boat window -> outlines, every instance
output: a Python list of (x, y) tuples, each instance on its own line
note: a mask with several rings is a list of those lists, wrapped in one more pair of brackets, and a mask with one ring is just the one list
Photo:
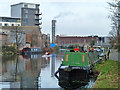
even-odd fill
[(85, 55), (82, 55), (82, 62), (85, 62)]
[(74, 50), (70, 50), (70, 52), (76, 52)]
[(70, 55), (66, 54), (65, 61), (69, 62), (68, 61), (68, 56)]

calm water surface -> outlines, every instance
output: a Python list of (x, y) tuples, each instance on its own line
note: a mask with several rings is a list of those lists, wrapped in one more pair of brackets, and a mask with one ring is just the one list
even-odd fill
[[(18, 56), (3, 56), (2, 58), (2, 62), (1, 61), (0, 63), (2, 63), (2, 77), (0, 80), (0, 88), (60, 88), (58, 79), (54, 76), (55, 71), (58, 69), (61, 63), (61, 59), (63, 58), (64, 52), (58, 51), (60, 52), (52, 53), (52, 56), (48, 58), (42, 58), (42, 54), (40, 54), (25, 56), (20, 55)], [(87, 82), (86, 87), (92, 87), (93, 83), (94, 85), (94, 80), (90, 79), (88, 83)]]

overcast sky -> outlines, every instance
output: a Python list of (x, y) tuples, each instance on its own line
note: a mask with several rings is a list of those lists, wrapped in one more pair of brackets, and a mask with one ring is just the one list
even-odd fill
[(104, 35), (108, 35), (110, 30), (111, 30), (110, 24), (111, 24), (110, 20), (108, 17), (109, 14), (107, 2), (111, 0), (0, 0), (0, 16), (10, 16), (10, 9), (11, 11), (10, 5), (22, 2), (33, 3), (40, 4), (40, 8), (42, 13), (42, 33), (50, 33), (51, 35), (51, 21), (52, 19), (56, 19), (57, 20), (56, 27), (56, 34), (63, 35), (100, 35), (100, 36)]

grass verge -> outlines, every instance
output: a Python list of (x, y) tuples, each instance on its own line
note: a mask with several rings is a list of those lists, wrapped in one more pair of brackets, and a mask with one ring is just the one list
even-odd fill
[(93, 88), (118, 88), (118, 86), (120, 90), (120, 84), (119, 86), (120, 80), (119, 82), (120, 76), (120, 69), (119, 71), (120, 66), (120, 62), (112, 60), (107, 60), (109, 61), (103, 62), (98, 63), (95, 67), (95, 69), (101, 72), (101, 75), (98, 77), (96, 82)]

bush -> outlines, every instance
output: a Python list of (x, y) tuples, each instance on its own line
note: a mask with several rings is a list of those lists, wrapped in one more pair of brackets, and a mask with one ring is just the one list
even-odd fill
[(16, 47), (10, 46), (2, 46), (2, 52), (4, 55), (7, 54), (12, 54), (12, 55), (16, 53), (18, 51), (14, 48)]

